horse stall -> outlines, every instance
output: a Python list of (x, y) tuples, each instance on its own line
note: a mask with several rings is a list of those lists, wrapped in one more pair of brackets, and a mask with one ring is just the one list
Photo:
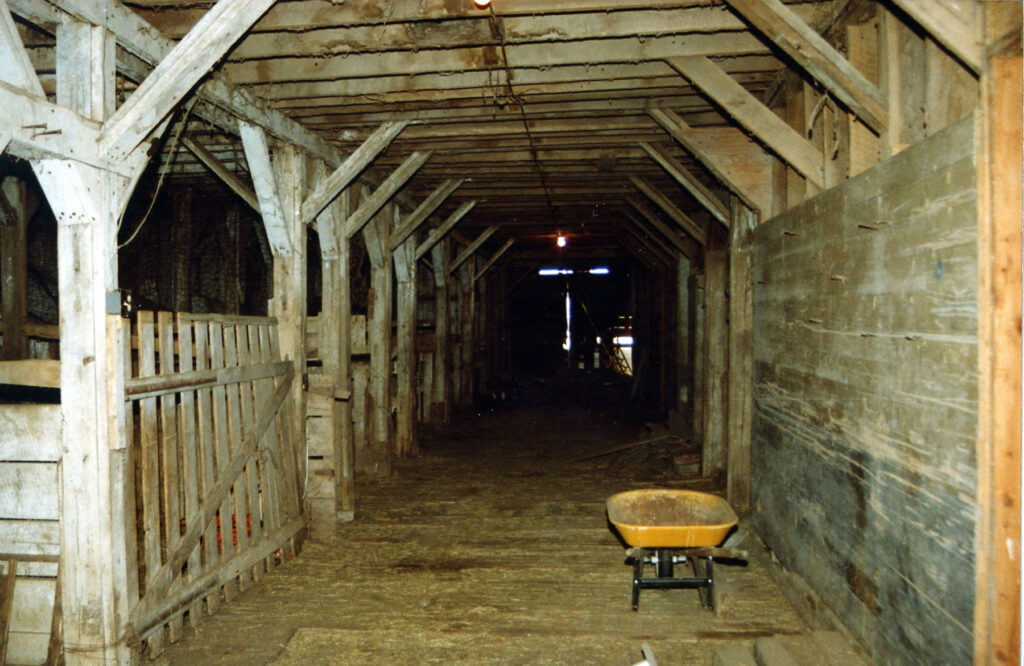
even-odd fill
[[(295, 556), (305, 533), (305, 463), (299, 459), (291, 414), (293, 363), (281, 360), (276, 325), (273, 318), (138, 311), (123, 332), (131, 337), (130, 367), (126, 367), (124, 387), (130, 468), (123, 494), (135, 523), (126, 528), (130, 633), (151, 657), (160, 653), (166, 643), (180, 639), (186, 625), (194, 626), (276, 567)], [(21, 402), (0, 406), (0, 529), (3, 603), (0, 607), (0, 662), (12, 664), (52, 664), (62, 655), (60, 587), (62, 418), (60, 404)], [(29, 390), (31, 395), (59, 388), (60, 361), (35, 359), (0, 363), (0, 384)]]

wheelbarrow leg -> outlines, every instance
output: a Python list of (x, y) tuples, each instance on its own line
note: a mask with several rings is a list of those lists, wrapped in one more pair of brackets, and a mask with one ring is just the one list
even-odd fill
[(656, 551), (657, 563), (657, 576), (660, 578), (672, 578), (674, 574), (673, 567), (673, 555), (671, 551), (660, 549)]
[(641, 580), (643, 572), (644, 558), (642, 557), (634, 557), (634, 569), (632, 593), (632, 611), (638, 611), (639, 598), (641, 586)]
[(715, 591), (713, 579), (713, 558), (709, 557), (692, 557), (694, 572), (696, 577), (705, 579), (705, 582), (699, 585), (698, 589), (703, 607), (707, 610), (714, 610), (715, 602)]

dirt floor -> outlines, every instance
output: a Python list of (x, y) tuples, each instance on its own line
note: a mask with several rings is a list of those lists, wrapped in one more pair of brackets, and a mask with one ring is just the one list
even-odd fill
[(442, 436), (421, 436), (421, 456), (398, 464), (394, 478), (359, 484), (356, 522), (341, 525), (329, 540), (307, 541), (300, 556), (262, 580), (157, 658), (157, 664), (394, 664), (417, 663), (525, 664), (556, 663), (633, 664), (641, 661), (641, 644), (648, 642), (661, 665), (710, 664), (716, 647), (725, 643), (750, 644), (758, 637), (808, 631), (761, 565), (716, 567), (723, 591), (719, 613), (703, 610), (696, 590), (643, 591), (637, 613), (630, 608), (631, 567), (625, 563), (624, 549), (605, 518), (605, 498), (615, 492), (642, 487), (670, 487), (712, 490), (707, 481), (679, 479), (666, 452), (626, 452), (572, 463), (579, 457), (650, 436), (642, 415), (612, 388), (591, 377), (586, 383), (530, 382), (515, 400), (458, 416)]

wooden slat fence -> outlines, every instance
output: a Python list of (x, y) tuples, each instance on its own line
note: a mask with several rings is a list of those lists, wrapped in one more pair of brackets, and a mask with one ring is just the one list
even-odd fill
[(136, 499), (140, 598), (129, 619), (151, 657), (182, 636), (185, 622), (194, 626), (278, 564), (291, 558), (305, 527), (302, 512), (298, 425), (291, 422), (289, 404), (294, 371), (292, 362), (280, 360), (275, 320), (263, 318), (139, 311), (133, 323), (133, 363), (125, 394), (131, 405)]

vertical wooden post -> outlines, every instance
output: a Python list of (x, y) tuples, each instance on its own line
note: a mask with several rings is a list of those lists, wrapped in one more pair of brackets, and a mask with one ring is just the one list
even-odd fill
[(753, 381), (753, 268), (752, 235), (757, 223), (757, 215), (732, 196), (729, 253), (728, 408), (727, 499), (737, 511), (747, 512), (750, 501), (750, 454), (753, 405), (752, 399)]
[[(350, 211), (351, 190), (345, 190), (325, 210), (318, 219), (318, 228), (321, 236), (322, 276), (322, 311), (320, 317), (320, 352), (325, 374), (331, 377), (337, 394), (351, 394), (351, 297), (349, 277), (349, 253), (350, 241), (344, 233), (343, 225)], [(351, 399), (334, 401), (332, 417), (334, 424), (332, 428), (335, 476), (335, 512), (337, 520), (347, 522), (354, 520), (354, 448)], [(323, 242), (328, 236), (331, 242)]]
[(390, 254), (387, 250), (390, 230), (390, 208), (386, 207), (362, 228), (371, 265), (371, 282), (369, 296), (367, 324), (370, 358), (369, 403), (367, 407), (370, 412), (368, 423), (370, 427), (367, 450), (370, 458), (370, 467), (379, 478), (389, 476), (391, 472), (390, 427), (390, 391), (392, 368), (391, 354), (392, 340), (392, 302), (393, 276)]
[(29, 355), (28, 337), (25, 328), (27, 317), (27, 224), (32, 208), (25, 182), (15, 177), (6, 177), (0, 184), (0, 195), (4, 200), (0, 205), (0, 308), (0, 322), (3, 326), (3, 341), (0, 347), (0, 360), (28, 359)]
[(691, 307), (693, 311), (692, 329), (693, 345), (693, 372), (692, 425), (694, 442), (703, 449), (705, 390), (706, 329), (705, 304), (705, 273), (698, 273), (691, 278)]
[(1020, 8), (1012, 3), (985, 3), (986, 63), (981, 78), (981, 107), (978, 136), (979, 302), (979, 423), (977, 445), (978, 483), (978, 515), (976, 553), (976, 585), (974, 626), (975, 664), (1020, 664), (1021, 436), (1021, 284), (1022, 240), (1021, 133), (1022, 57)]
[[(136, 655), (126, 643), (129, 610), (138, 598), (137, 571), (134, 560), (135, 514), (124, 395), (125, 370), (128, 351), (125, 324), (118, 312), (116, 226), (128, 196), (129, 179), (70, 160), (40, 159), (31, 165), (56, 217), (58, 228), (58, 266), (63, 434), (64, 455), (61, 467), (61, 597), (66, 664), (130, 663)], [(69, 21), (58, 27), (57, 83), (58, 101), (93, 119), (102, 120), (114, 110), (114, 39), (103, 29)]]
[(712, 248), (710, 242), (705, 254), (705, 301), (704, 374), (702, 456), (702, 471), (705, 476), (721, 475), (726, 470), (726, 448), (728, 347), (729, 343), (726, 321), (727, 309), (726, 289), (727, 285), (727, 259), (726, 250), (717, 244)]
[(459, 349), (460, 359), (460, 375), (456, 378), (460, 385), (459, 398), (459, 408), (471, 408), (474, 398), (474, 364), (475, 336), (477, 312), (475, 286), (472, 278), (477, 262), (475, 257), (470, 257), (457, 273), (460, 297), (460, 323), (461, 344)]
[(416, 334), (417, 303), (416, 282), (417, 278), (416, 245), (416, 234), (412, 233), (394, 252), (393, 256), (397, 282), (397, 353), (396, 366), (397, 396), (396, 452), (399, 457), (407, 457), (416, 452)]
[(433, 276), (435, 291), (435, 346), (433, 370), (433, 389), (431, 409), (431, 422), (437, 425), (446, 424), (450, 421), (451, 381), (451, 346), (448, 279), (447, 267), (449, 240), (442, 240), (431, 249)]
[(691, 303), (690, 283), (691, 261), (681, 254), (677, 261), (676, 284), (676, 301), (677, 305), (676, 316), (676, 389), (675, 404), (680, 413), (692, 427), (692, 395), (693, 373), (692, 366), (691, 313), (690, 309)]
[[(275, 153), (273, 167), (284, 227), (289, 249), (284, 251), (273, 244), (273, 295), (268, 308), (269, 313), (277, 319), (281, 358), (294, 362), (296, 378), (292, 387), (291, 414), (287, 417), (293, 425), (293, 445), (300, 452), (304, 450), (306, 405), (303, 387), (306, 371), (305, 338), (307, 299), (307, 250), (306, 227), (301, 221), (301, 207), (307, 183), (307, 166), (305, 154), (292, 144), (282, 144)], [(299, 484), (304, 499), (305, 490), (300, 472)], [(303, 465), (309, 464), (300, 455)]]

